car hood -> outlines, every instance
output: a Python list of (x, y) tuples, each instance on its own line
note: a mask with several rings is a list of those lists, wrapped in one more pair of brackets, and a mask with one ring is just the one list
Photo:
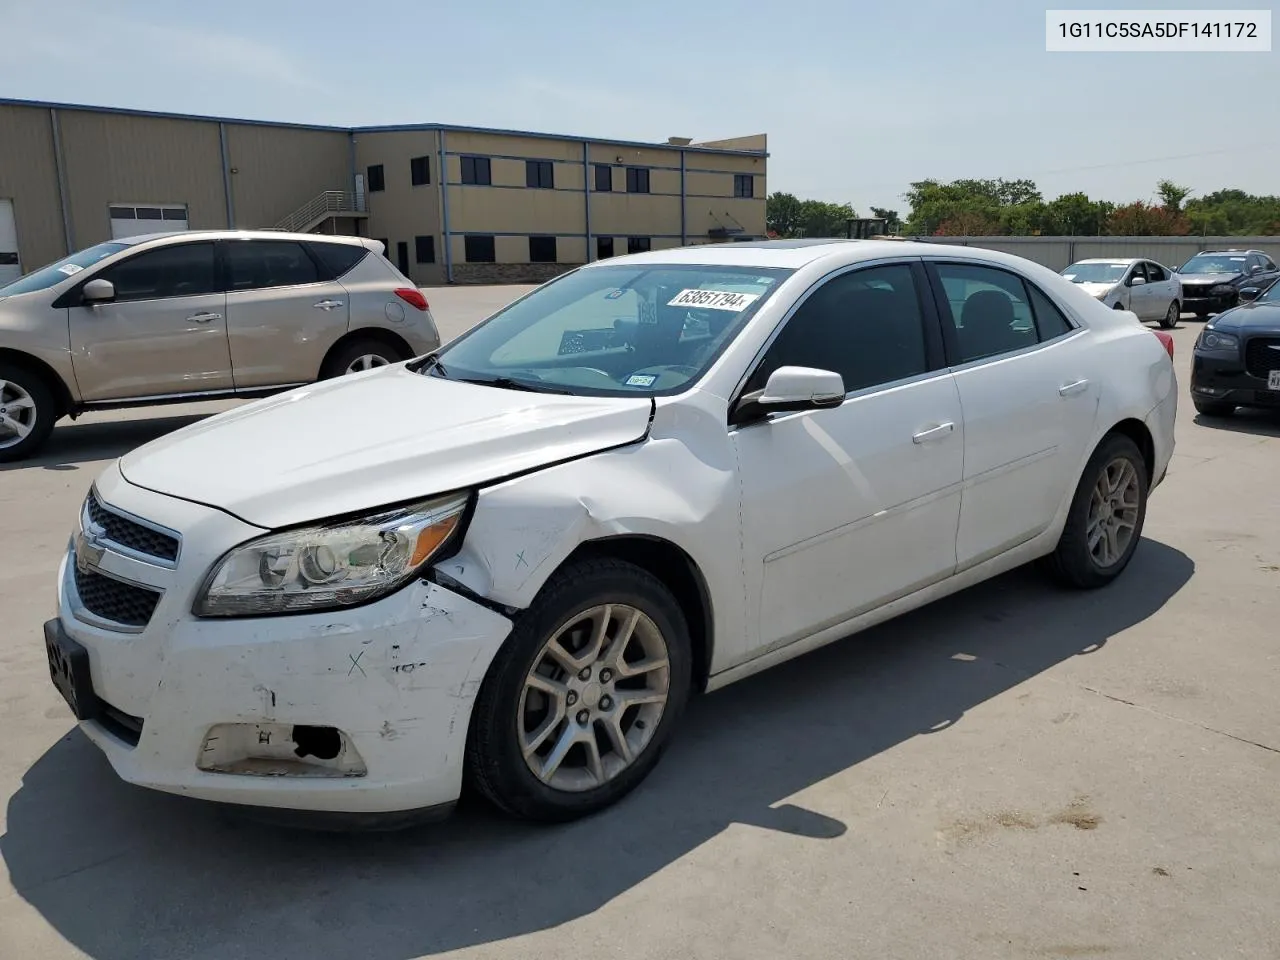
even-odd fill
[(1280, 336), (1280, 302), (1267, 301), (1246, 303), (1226, 311), (1212, 320), (1212, 328), (1226, 331), (1237, 330), (1247, 330), (1251, 333), (1274, 333)]
[(419, 374), (397, 365), (317, 383), (231, 410), (144, 445), (121, 458), (119, 467), (127, 481), (150, 490), (220, 508), (258, 526), (276, 528), (380, 507), (466, 487), (639, 440), (646, 435), (653, 408), (651, 398), (610, 398), (549, 395), (455, 382)]
[(1115, 282), (1081, 282), (1076, 284), (1077, 287), (1091, 296), (1097, 297), (1102, 296), (1112, 291), (1118, 284)]
[(1238, 273), (1219, 273), (1217, 274), (1177, 274), (1178, 279), (1184, 284), (1209, 285), (1234, 282), (1242, 275)]

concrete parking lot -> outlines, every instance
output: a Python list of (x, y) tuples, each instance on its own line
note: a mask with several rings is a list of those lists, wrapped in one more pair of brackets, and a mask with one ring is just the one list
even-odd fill
[[(447, 824), (387, 835), (311, 835), (246, 823), (213, 807), (124, 786), (80, 733), (48, 679), (39, 626), (52, 613), (53, 574), (87, 486), (109, 458), (219, 407), (211, 405), (96, 415), (59, 427), (41, 458), (0, 471), (0, 730), (0, 958), (359, 958), (396, 960), (445, 954), (458, 957), (767, 958), (1280, 957), (1280, 649), (1280, 418), (1242, 415), (1229, 422), (1198, 422), (1185, 391), (1192, 342), (1201, 324), (1187, 321), (1174, 334), (1183, 393), (1175, 461), (1151, 505), (1143, 543), (1121, 581), (1096, 594), (1061, 592), (1025, 569), (696, 701), (677, 740), (646, 786), (605, 814), (563, 828), (509, 824), (470, 802)], [(520, 291), (462, 288), (427, 292), (446, 338)]]

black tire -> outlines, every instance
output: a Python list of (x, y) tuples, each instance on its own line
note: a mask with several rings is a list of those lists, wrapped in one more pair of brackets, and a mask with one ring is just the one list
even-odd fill
[[(469, 725), (466, 753), (467, 782), (502, 812), (521, 819), (560, 823), (588, 815), (612, 805), (636, 787), (656, 765), (679, 720), (689, 696), (691, 677), (691, 645), (685, 617), (668, 588), (648, 571), (618, 559), (600, 558), (574, 562), (552, 576), (527, 611), (521, 614), (481, 685)], [(571, 618), (603, 603), (626, 603), (645, 613), (659, 629), (666, 644), (669, 664), (668, 698), (654, 735), (631, 765), (600, 786), (579, 792), (556, 790), (536, 777), (524, 760), (517, 738), (520, 704), (526, 678), (548, 639)]]
[[(54, 392), (45, 378), (28, 367), (6, 361), (0, 361), (0, 380), (15, 386), (26, 394), (33, 402), (34, 421), (29, 424), (31, 428), (27, 435), (17, 442), (6, 446), (0, 446), (0, 462), (10, 462), (24, 459), (35, 453), (47, 440), (60, 413)], [(0, 393), (0, 411), (6, 411), (5, 398), (12, 398), (12, 391), (6, 390)], [(0, 442), (10, 436), (9, 430), (4, 429)]]
[[(1045, 559), (1045, 565), (1052, 576), (1062, 584), (1079, 589), (1094, 589), (1107, 585), (1126, 568), (1140, 540), (1145, 519), (1150, 480), (1141, 452), (1131, 439), (1121, 434), (1109, 434), (1099, 445), (1085, 467), (1073, 498), (1066, 523), (1055, 551)], [(1118, 561), (1104, 568), (1093, 556), (1089, 548), (1087, 534), (1088, 516), (1092, 494), (1102, 472), (1119, 458), (1129, 459), (1136, 472), (1139, 491), (1136, 524), (1131, 538)]]
[(1160, 321), (1160, 327), (1163, 329), (1173, 329), (1177, 326), (1180, 315), (1180, 306), (1176, 298), (1170, 305), (1169, 309)]
[(1208, 417), (1225, 418), (1234, 414), (1237, 405), (1224, 401), (1216, 401), (1193, 398), (1193, 405), (1197, 412)]
[(1206, 321), (1210, 313), (1202, 311), (1195, 311), (1194, 315), (1197, 320), (1202, 321)]
[(397, 363), (410, 357), (389, 343), (380, 339), (362, 337), (345, 343), (332, 352), (326, 359), (321, 372), (321, 379), (327, 379), (343, 375), (357, 359), (367, 356), (379, 357), (388, 364)]
[(1116, 302), (1113, 306), (1113, 310), (1120, 311), (1127, 309), (1120, 302)]

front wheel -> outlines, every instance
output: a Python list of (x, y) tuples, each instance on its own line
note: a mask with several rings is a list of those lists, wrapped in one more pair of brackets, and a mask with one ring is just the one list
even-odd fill
[(1071, 504), (1066, 524), (1055, 551), (1047, 559), (1049, 570), (1061, 583), (1081, 589), (1099, 588), (1113, 581), (1127, 566), (1140, 539), (1146, 512), (1148, 489), (1147, 469), (1140, 451), (1132, 439), (1113, 433), (1104, 439), (1086, 465)]
[(468, 733), (466, 766), (469, 780), (483, 796), (509, 815), (529, 820), (564, 821), (594, 813), (621, 799), (643, 780), (658, 761), (689, 696), (691, 672), (690, 638), (683, 612), (665, 585), (642, 568), (610, 558), (576, 562), (554, 575), (515, 626), (481, 686)]
[(24, 459), (32, 455), (47, 439), (58, 416), (54, 394), (45, 380), (27, 367), (0, 361), (0, 462), (10, 462)]
[(1171, 302), (1165, 317), (1159, 322), (1162, 329), (1172, 329), (1176, 327), (1180, 318), (1180, 305), (1177, 300)]

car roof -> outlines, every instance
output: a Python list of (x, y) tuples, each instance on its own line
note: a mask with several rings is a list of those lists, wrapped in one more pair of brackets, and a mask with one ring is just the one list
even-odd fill
[(802, 238), (798, 239), (711, 243), (665, 249), (610, 258), (589, 264), (583, 269), (597, 269), (604, 266), (626, 264), (731, 266), (798, 269), (819, 261), (850, 263), (886, 258), (917, 257), (945, 258), (956, 257), (1024, 267), (1028, 261), (1024, 258), (984, 248), (904, 240)]
[(344, 235), (327, 235), (294, 233), (272, 230), (188, 230), (150, 233), (122, 238), (110, 241), (130, 246), (156, 241), (179, 238), (187, 240), (241, 239), (270, 240), (299, 240), (343, 243), (364, 246), (363, 238)]
[(1217, 249), (1204, 250), (1194, 254), (1192, 258), (1199, 256), (1231, 254), (1259, 254), (1263, 252), (1255, 249), (1229, 248)]
[(1120, 265), (1129, 265), (1145, 258), (1087, 258), (1080, 260), (1074, 261), (1075, 264), (1098, 263)]

